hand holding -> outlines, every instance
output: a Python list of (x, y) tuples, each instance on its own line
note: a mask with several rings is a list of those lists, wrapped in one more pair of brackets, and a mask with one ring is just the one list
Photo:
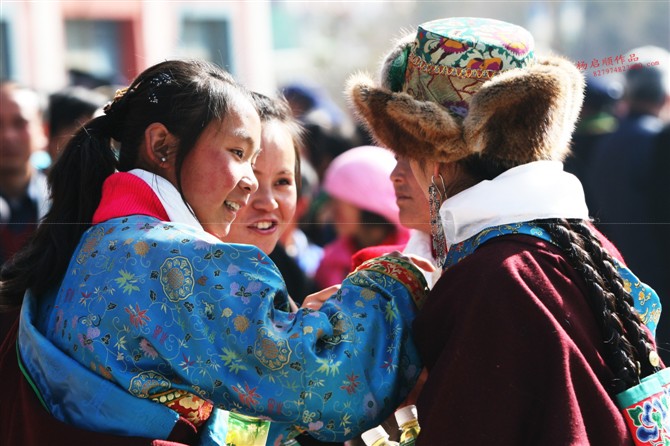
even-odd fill
[(325, 301), (329, 299), (335, 293), (339, 290), (341, 286), (340, 284), (336, 284), (315, 293), (308, 295), (304, 300), (301, 308), (306, 308), (314, 310), (319, 310)]

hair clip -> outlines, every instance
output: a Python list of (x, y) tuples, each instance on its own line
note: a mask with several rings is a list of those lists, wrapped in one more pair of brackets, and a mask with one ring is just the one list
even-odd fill
[(169, 74), (165, 73), (159, 73), (150, 80), (149, 82), (151, 86), (149, 92), (149, 100), (151, 103), (158, 104), (158, 99), (156, 93), (156, 89), (161, 86), (166, 84), (170, 84), (173, 80), (173, 79)]
[(113, 105), (122, 99), (128, 91), (128, 87), (123, 87), (125, 88), (117, 89), (113, 98), (112, 101), (108, 102), (104, 107), (103, 110), (105, 113), (109, 113)]

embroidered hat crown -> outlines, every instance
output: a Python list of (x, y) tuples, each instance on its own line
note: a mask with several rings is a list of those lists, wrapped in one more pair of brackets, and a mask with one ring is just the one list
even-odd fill
[(387, 60), (388, 70), (386, 84), (391, 91), (407, 93), (419, 100), (436, 102), (458, 117), (466, 117), (471, 97), (485, 82), (505, 70), (515, 68), (524, 68), (534, 62), (534, 41), (529, 32), (518, 26), (496, 20), (479, 18), (450, 18), (428, 22), (419, 26), (416, 36), (411, 46), (398, 54), (394, 60)]
[(534, 41), (529, 32), (520, 26), (492, 19), (478, 18), (446, 18), (425, 23), (419, 26), (416, 33), (400, 39), (383, 61), (379, 82), (374, 82), (365, 74), (353, 75), (347, 83), (347, 92), (355, 111), (378, 143), (403, 156), (416, 159), (431, 159), (447, 162), (456, 161), (476, 153), (499, 159), (509, 167), (539, 160), (562, 160), (569, 150), (569, 141), (581, 108), (584, 86), (583, 76), (571, 62), (558, 56), (539, 57), (534, 50)]

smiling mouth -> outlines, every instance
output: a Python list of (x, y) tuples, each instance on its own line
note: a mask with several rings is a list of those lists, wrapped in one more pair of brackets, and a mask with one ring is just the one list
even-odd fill
[(227, 201), (225, 201), (224, 204), (231, 210), (235, 212), (239, 211), (240, 207), (241, 207), (238, 203)]
[(252, 228), (260, 230), (267, 230), (273, 228), (277, 225), (277, 223), (272, 221), (259, 221), (261, 222), (252, 223), (254, 224), (250, 225)]

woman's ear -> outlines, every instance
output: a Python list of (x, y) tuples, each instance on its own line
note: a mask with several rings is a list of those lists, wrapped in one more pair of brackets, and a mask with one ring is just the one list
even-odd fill
[(169, 173), (174, 171), (177, 146), (177, 139), (162, 123), (152, 123), (145, 129), (144, 136), (144, 140), (140, 150), (140, 166), (148, 170), (162, 175), (169, 179), (170, 175)]

